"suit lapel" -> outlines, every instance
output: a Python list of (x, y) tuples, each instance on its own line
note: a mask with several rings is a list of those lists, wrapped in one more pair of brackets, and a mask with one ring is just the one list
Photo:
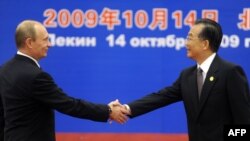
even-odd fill
[(204, 83), (201, 94), (201, 98), (200, 98), (198, 107), (199, 111), (198, 109), (197, 119), (204, 106), (206, 102), (208, 97), (209, 97), (210, 92), (212, 89), (215, 83), (217, 82), (218, 78), (217, 74), (216, 74), (218, 70), (219, 64), (219, 58), (220, 57), (216, 56), (210, 67), (206, 77)]
[(189, 92), (188, 92), (190, 96), (194, 109), (194, 110), (196, 114), (198, 110), (198, 106), (199, 102), (198, 99), (198, 95), (197, 91), (198, 93), (197, 82), (197, 69), (196, 69), (197, 67), (195, 66), (192, 71), (190, 76), (188, 78), (188, 83), (186, 84), (189, 84), (188, 87)]

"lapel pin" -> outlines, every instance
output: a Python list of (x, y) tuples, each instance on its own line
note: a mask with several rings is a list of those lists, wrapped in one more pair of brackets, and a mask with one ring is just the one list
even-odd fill
[(209, 78), (210, 81), (214, 81), (215, 78), (212, 76)]

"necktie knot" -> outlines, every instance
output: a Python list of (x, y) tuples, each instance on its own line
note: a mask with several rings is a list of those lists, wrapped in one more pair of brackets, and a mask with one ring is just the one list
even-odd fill
[(199, 67), (198, 69), (198, 73), (201, 74), (203, 73), (203, 70)]

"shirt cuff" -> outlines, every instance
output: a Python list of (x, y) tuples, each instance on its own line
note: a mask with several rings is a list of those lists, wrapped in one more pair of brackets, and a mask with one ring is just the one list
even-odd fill
[(126, 104), (122, 105), (126, 108), (125, 109), (129, 111), (129, 112), (131, 116), (131, 110), (129, 106), (129, 105)]

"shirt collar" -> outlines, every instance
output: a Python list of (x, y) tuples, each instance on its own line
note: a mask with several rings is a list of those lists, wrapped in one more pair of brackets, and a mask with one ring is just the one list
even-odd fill
[(17, 54), (23, 56), (27, 57), (34, 61), (39, 68), (40, 68), (40, 66), (37, 60), (36, 60), (32, 57), (19, 51), (17, 51)]
[(214, 53), (208, 57), (201, 65), (197, 64), (198, 65), (196, 66), (201, 68), (203, 72), (207, 74), (208, 70), (209, 70), (210, 66), (212, 63), (212, 62), (214, 59), (216, 55), (216, 53)]

